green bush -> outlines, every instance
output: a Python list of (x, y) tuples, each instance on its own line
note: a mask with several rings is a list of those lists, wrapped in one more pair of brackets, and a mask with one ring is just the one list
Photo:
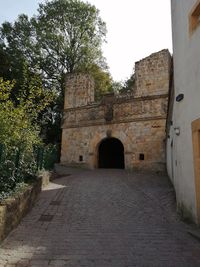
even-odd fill
[[(38, 79), (32, 81), (26, 88), (20, 99), (18, 99), (17, 104), (12, 100), (12, 95), (15, 82), (5, 81), (0, 77), (0, 142), (1, 140), (0, 149), (0, 198), (8, 194), (16, 188), (16, 186), (35, 177), (39, 168), (43, 168), (43, 155), (42, 160), (37, 157), (39, 147), (43, 144), (39, 136), (40, 129), (37, 123), (37, 116), (48, 104), (51, 100), (51, 97), (47, 94), (45, 95)], [(37, 99), (38, 95), (43, 101), (40, 103)], [(38, 163), (40, 159), (41, 163)]]
[(10, 148), (6, 148), (4, 145), (4, 147), (1, 151), (0, 173), (0, 195), (2, 194), (9, 193), (14, 190), (17, 185), (34, 177), (36, 177), (37, 169), (36, 165), (37, 167), (36, 161), (32, 152), (30, 151), (24, 151), (26, 152), (21, 151), (16, 147)]

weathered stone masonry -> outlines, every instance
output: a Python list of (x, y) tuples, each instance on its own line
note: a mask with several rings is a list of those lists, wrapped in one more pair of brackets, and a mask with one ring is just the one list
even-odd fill
[(135, 64), (135, 70), (136, 84), (134, 89), (130, 94), (110, 95), (105, 95), (100, 103), (94, 102), (94, 83), (89, 75), (77, 74), (69, 74), (66, 78), (66, 86), (62, 140), (61, 163), (72, 166), (81, 166), (89, 168), (99, 168), (99, 145), (108, 138), (114, 137), (121, 141), (124, 147), (124, 163), (126, 169), (145, 169), (162, 170), (165, 166), (165, 129), (168, 95), (171, 58), (168, 50), (164, 50), (153, 54)]

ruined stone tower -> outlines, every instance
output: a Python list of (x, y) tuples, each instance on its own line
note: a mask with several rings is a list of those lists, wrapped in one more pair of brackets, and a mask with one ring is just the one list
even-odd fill
[(111, 95), (105, 95), (100, 103), (94, 102), (94, 83), (92, 79), (89, 75), (77, 74), (70, 74), (66, 76), (66, 85), (64, 111), (64, 119), (62, 127), (62, 140), (61, 163), (70, 166), (79, 166), (89, 168), (115, 168), (140, 169), (163, 170), (165, 167), (165, 128), (169, 85), (171, 62), (171, 58), (168, 50), (162, 50), (136, 63), (135, 68), (136, 85), (134, 91), (127, 94)]

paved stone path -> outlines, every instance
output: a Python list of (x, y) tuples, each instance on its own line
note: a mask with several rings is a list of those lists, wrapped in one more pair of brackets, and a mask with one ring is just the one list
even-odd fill
[(108, 170), (80, 171), (70, 171), (71, 175), (56, 180), (43, 191), (36, 205), (33, 209), (3, 243), (0, 249), (0, 267), (7, 267), (37, 267), (55, 266), (78, 267), (128, 267), (139, 266), (152, 267), (161, 266), (190, 267), (200, 266), (200, 242), (189, 235), (187, 231), (190, 227), (179, 221), (175, 211), (173, 190), (166, 177), (143, 174), (131, 174), (121, 170)]

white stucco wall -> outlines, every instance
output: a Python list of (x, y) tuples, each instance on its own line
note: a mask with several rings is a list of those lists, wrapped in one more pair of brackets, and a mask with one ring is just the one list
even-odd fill
[[(173, 124), (170, 130), (170, 137), (167, 141), (167, 164), (168, 172), (175, 187), (177, 197), (178, 207), (182, 207), (186, 213), (190, 212), (194, 219), (196, 216), (196, 207), (195, 182), (193, 160), (192, 135), (191, 126), (192, 121), (200, 117), (200, 26), (194, 31), (192, 35), (189, 34), (189, 14), (196, 2), (196, 0), (171, 0), (172, 18), (173, 51), (174, 63), (174, 78), (175, 98), (179, 93), (184, 93), (184, 99), (180, 102), (174, 101), (173, 116), (172, 120)], [(180, 134), (178, 137), (174, 131), (174, 127), (180, 127)], [(173, 151), (171, 151), (171, 143), (173, 139)], [(174, 166), (174, 171), (172, 170), (172, 166)], [(174, 163), (170, 163), (172, 159)]]

